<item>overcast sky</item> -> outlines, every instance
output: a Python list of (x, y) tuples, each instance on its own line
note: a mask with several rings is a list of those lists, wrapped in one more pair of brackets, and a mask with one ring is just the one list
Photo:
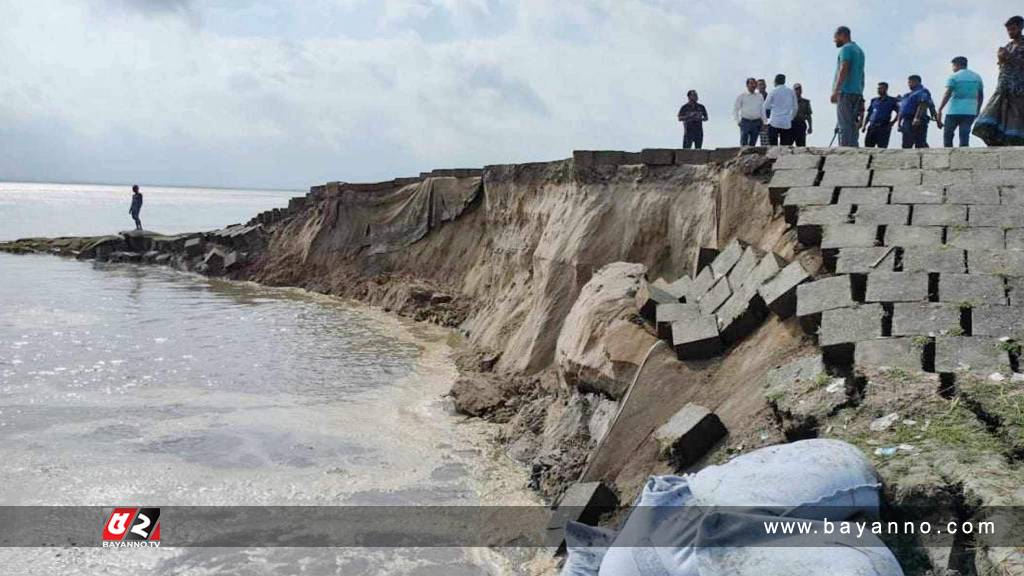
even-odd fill
[[(686, 88), (698, 89), (711, 115), (704, 146), (734, 146), (739, 138), (730, 117), (732, 103), (747, 76), (770, 78), (779, 71), (803, 83), (817, 115), (812, 144), (827, 145), (836, 121), (827, 99), (835, 61), (831, 33), (838, 24), (848, 24), (867, 55), (868, 87), (885, 78), (901, 91), (908, 73), (919, 73), (939, 97), (953, 56), (963, 54), (991, 88), (995, 87), (995, 49), (1007, 41), (1002, 22), (1024, 8), (1019, 2), (946, 0), (677, 0), (513, 1), (467, 0), (0, 0), (0, 179), (299, 188), (330, 180), (367, 181), (414, 174), (427, 169), (565, 158), (575, 149), (628, 149), (679, 146), (682, 130), (674, 118)], [(941, 138), (933, 126), (930, 143), (941, 146)]]

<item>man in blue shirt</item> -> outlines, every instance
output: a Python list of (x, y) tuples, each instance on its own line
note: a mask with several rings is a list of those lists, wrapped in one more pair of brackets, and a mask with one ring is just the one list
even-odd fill
[(939, 128), (943, 128), (943, 123), (939, 117), (929, 90), (923, 86), (920, 76), (912, 74), (908, 79), (908, 87), (911, 91), (902, 97), (898, 119), (899, 129), (902, 134), (902, 148), (928, 148), (927, 136), (929, 117), (929, 112)]
[(972, 127), (984, 100), (984, 91), (982, 77), (967, 68), (968, 62), (967, 57), (959, 56), (952, 60), (953, 73), (947, 81), (945, 94), (939, 108), (940, 117), (948, 102), (949, 109), (945, 116), (944, 145), (948, 148), (953, 147), (954, 134), (959, 130), (959, 143), (961, 147), (968, 147)]
[(865, 147), (889, 148), (891, 130), (898, 116), (899, 100), (888, 95), (888, 82), (880, 82), (877, 87), (878, 97), (872, 99), (867, 111), (865, 124), (863, 130), (866, 134), (865, 139)]
[(831, 102), (837, 105), (837, 125), (840, 146), (858, 147), (858, 127), (858, 117), (863, 108), (863, 98), (865, 57), (863, 52), (857, 44), (852, 41), (850, 28), (841, 25), (835, 32), (834, 41), (839, 51), (831, 98)]

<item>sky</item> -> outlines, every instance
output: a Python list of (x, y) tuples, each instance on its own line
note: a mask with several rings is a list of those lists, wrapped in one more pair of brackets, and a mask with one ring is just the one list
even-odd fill
[[(802, 84), (814, 107), (816, 129), (809, 144), (828, 146), (836, 116), (828, 98), (837, 53), (831, 37), (836, 25), (847, 24), (866, 53), (868, 88), (885, 79), (900, 93), (909, 74), (917, 73), (940, 98), (953, 56), (965, 55), (991, 91), (996, 81), (995, 51), (1007, 41), (1002, 22), (1024, 9), (1019, 2), (946, 0), (591, 0), (31, 0), (0, 0), (0, 180), (123, 183), (302, 189), (327, 181), (378, 181), (434, 169), (569, 158), (573, 149), (637, 150), (647, 147), (679, 147), (682, 133), (675, 116), (687, 89), (697, 89), (712, 118), (705, 128), (705, 147), (736, 146), (739, 137), (730, 112), (747, 76), (771, 79), (778, 72)], [(933, 126), (929, 142), (941, 146), (941, 137)]]

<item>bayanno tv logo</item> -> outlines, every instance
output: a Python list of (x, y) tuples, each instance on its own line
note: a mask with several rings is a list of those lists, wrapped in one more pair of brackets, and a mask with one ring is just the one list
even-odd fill
[(102, 548), (144, 548), (160, 546), (160, 508), (142, 508), (120, 507), (113, 510), (103, 526), (103, 537)]

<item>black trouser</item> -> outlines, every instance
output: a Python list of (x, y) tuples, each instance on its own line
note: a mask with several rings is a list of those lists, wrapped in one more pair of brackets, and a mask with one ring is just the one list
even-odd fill
[(793, 146), (794, 137), (792, 129), (780, 129), (769, 125), (768, 130), (768, 144), (774, 146), (778, 145), (787, 146)]
[(133, 219), (134, 220), (136, 225), (136, 229), (142, 229), (142, 226), (139, 214), (139, 212), (131, 212), (130, 214)]
[(865, 147), (888, 148), (890, 141), (892, 126), (888, 123), (876, 125), (869, 125), (866, 132), (865, 143)]
[(807, 128), (808, 127), (805, 121), (794, 121), (791, 130), (793, 142), (796, 147), (806, 147)]
[(703, 130), (701, 124), (698, 123), (692, 126), (684, 123), (684, 128), (683, 149), (688, 149), (692, 147), (696, 149), (701, 149), (703, 141)]
[(928, 126), (928, 122), (923, 120), (919, 124), (915, 126), (913, 122), (913, 118), (904, 118), (900, 123), (902, 134), (902, 148), (906, 149), (913, 148), (928, 148), (927, 138)]

